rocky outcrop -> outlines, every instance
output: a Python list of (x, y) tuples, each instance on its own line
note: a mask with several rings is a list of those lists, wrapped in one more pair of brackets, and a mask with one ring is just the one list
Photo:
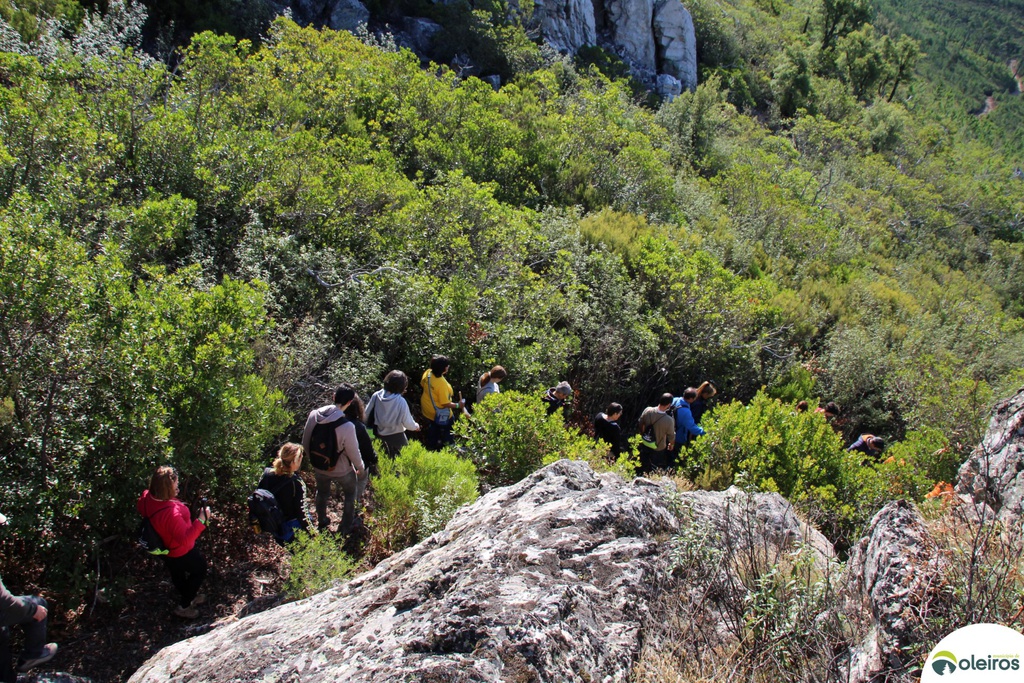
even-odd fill
[(661, 72), (679, 80), (683, 88), (693, 90), (697, 85), (697, 61), (695, 31), (691, 15), (678, 0), (656, 0), (652, 22), (654, 37), (657, 63), (660, 67)]
[(1013, 397), (1000, 402), (996, 405), (986, 434), (982, 442), (960, 468), (955, 492), (982, 514), (993, 517), (1008, 524), (1017, 523), (1024, 515), (1024, 388)]
[(560, 52), (574, 53), (582, 46), (597, 44), (594, 9), (592, 0), (537, 0), (534, 4), (534, 22), (546, 42)]
[(291, 0), (283, 2), (278, 2), (282, 9), (290, 9), (296, 21), (301, 24), (309, 24), (337, 30), (355, 31), (360, 25), (364, 25), (369, 21), (370, 15), (366, 7), (358, 0)]
[(921, 515), (912, 504), (901, 501), (888, 504), (871, 519), (866, 534), (852, 550), (847, 569), (847, 583), (850, 602), (847, 606), (847, 613), (862, 622), (868, 635), (850, 654), (849, 683), (865, 683), (873, 680), (881, 672), (897, 672), (918, 662), (904, 661), (905, 647), (915, 642), (915, 633), (920, 633), (919, 610), (915, 609), (927, 596), (933, 581), (939, 572), (939, 556), (935, 551)]
[(534, 5), (533, 23), (546, 42), (562, 52), (574, 53), (584, 46), (597, 44), (612, 49), (629, 62), (635, 74), (653, 85), (658, 74), (665, 74), (677, 79), (684, 88), (693, 89), (697, 84), (697, 65), (695, 33), (691, 16), (679, 0), (542, 0)]
[(782, 549), (804, 538), (824, 556), (832, 551), (824, 537), (801, 524), (786, 501), (776, 494), (747, 495), (737, 491), (676, 493), (671, 484), (659, 485), (641, 478), (628, 483), (613, 474), (596, 474), (585, 464), (562, 460), (541, 470), (516, 485), (491, 491), (471, 506), (461, 509), (442, 532), (392, 557), (364, 575), (311, 598), (242, 619), (161, 651), (134, 675), (131, 681), (510, 681), (627, 681), (638, 655), (652, 600), (678, 580), (673, 570), (673, 536), (695, 519), (713, 529), (706, 544), (732, 543), (734, 547)]

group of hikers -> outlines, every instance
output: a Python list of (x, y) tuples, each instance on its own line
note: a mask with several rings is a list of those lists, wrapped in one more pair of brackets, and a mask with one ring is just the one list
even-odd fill
[[(342, 515), (337, 527), (338, 536), (348, 536), (361, 525), (355, 509), (379, 463), (371, 431), (388, 457), (395, 457), (410, 442), (407, 433), (422, 430), (404, 397), (410, 381), (404, 371), (392, 370), (365, 405), (352, 385), (343, 383), (334, 390), (333, 402), (310, 411), (305, 423), (301, 443), (285, 443), (279, 448), (271, 467), (266, 468), (250, 501), (251, 521), (257, 531), (269, 531), (282, 546), (293, 540), (297, 531), (307, 531), (313, 522), (306, 505), (306, 486), (299, 472), (307, 456), (313, 469), (315, 485), (315, 522), (319, 532), (329, 531), (328, 503), (333, 492), (342, 499)], [(207, 562), (195, 544), (212, 520), (211, 509), (203, 498), (194, 517), (179, 497), (179, 480), (175, 468), (160, 465), (152, 474), (149, 485), (137, 501), (137, 509), (154, 540), (146, 548), (164, 562), (179, 598), (173, 614), (193, 620), (207, 597), (200, 591), (207, 572)], [(675, 468), (680, 449), (705, 433), (700, 422), (717, 390), (713, 382), (707, 380), (698, 387), (686, 388), (679, 398), (667, 393), (641, 413), (637, 426), (644, 447), (640, 449), (640, 475)], [(9, 650), (9, 626), (20, 624), (25, 627), (24, 649), (15, 669), (23, 673), (51, 659), (57, 651), (56, 643), (45, 643), (47, 602), (38, 596), (12, 596), (0, 581), (0, 683), (16, 681)], [(434, 356), (421, 378), (420, 410), (426, 423), (422, 440), (428, 449), (438, 449), (453, 443), (452, 428), (457, 411), (466, 410), (466, 403), (445, 378), (451, 366), (446, 356)], [(592, 419), (594, 435), (617, 457), (628, 447), (620, 423), (624, 406), (614, 401)], [(565, 380), (547, 390), (541, 399), (549, 416), (561, 410), (568, 416), (573, 388)], [(495, 366), (479, 377), (476, 395), (477, 404), (499, 391), (508, 374), (502, 366)], [(881, 438), (864, 433), (846, 449), (876, 456), (885, 445)], [(816, 410), (831, 422), (839, 416), (839, 407), (831, 402)], [(797, 411), (809, 410), (806, 400), (797, 404)]]
[[(333, 402), (310, 411), (305, 422), (301, 444), (286, 443), (280, 447), (271, 467), (266, 468), (249, 505), (256, 531), (269, 531), (280, 545), (288, 544), (299, 530), (308, 530), (313, 520), (306, 507), (306, 487), (299, 473), (305, 455), (312, 466), (315, 484), (315, 522), (319, 533), (330, 530), (329, 502), (333, 492), (342, 500), (342, 514), (336, 530), (339, 536), (348, 536), (362, 526), (355, 509), (379, 463), (371, 433), (378, 438), (387, 457), (396, 457), (409, 442), (408, 432), (422, 431), (404, 396), (410, 381), (405, 373), (394, 369), (384, 377), (383, 388), (373, 394), (365, 405), (352, 385), (343, 383), (334, 390)], [(171, 467), (159, 467), (137, 505), (141, 515), (150, 521), (167, 548), (162, 555), (180, 599), (174, 613), (183, 618), (195, 618), (206, 597), (199, 590), (206, 573), (206, 562), (194, 544), (212, 517), (208, 506), (202, 505), (193, 521), (186, 506), (177, 499), (177, 474)], [(698, 387), (685, 389), (680, 397), (663, 393), (657, 405), (644, 409), (637, 424), (644, 448), (640, 449), (640, 475), (675, 468), (678, 450), (705, 432), (700, 422), (717, 390), (713, 382), (707, 380)], [(420, 410), (425, 421), (423, 440), (427, 449), (438, 449), (453, 443), (452, 428), (457, 411), (466, 410), (466, 403), (445, 378), (451, 364), (446, 356), (434, 356), (421, 378)], [(628, 447), (620, 423), (624, 407), (614, 401), (593, 418), (594, 435), (617, 457)], [(549, 417), (561, 409), (567, 417), (573, 389), (565, 380), (547, 390), (541, 400)], [(500, 383), (509, 376), (504, 368), (496, 365), (479, 377), (476, 395), (477, 404), (500, 391)], [(873, 435), (864, 435), (848, 449), (876, 453), (884, 444)], [(832, 422), (839, 414), (839, 407), (832, 403), (816, 409)], [(273, 509), (276, 520), (266, 510)]]

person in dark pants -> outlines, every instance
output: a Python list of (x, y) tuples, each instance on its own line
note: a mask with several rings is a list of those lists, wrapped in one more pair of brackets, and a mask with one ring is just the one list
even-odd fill
[(638, 473), (642, 475), (650, 474), (656, 470), (669, 470), (672, 466), (672, 458), (675, 445), (675, 422), (668, 413), (673, 404), (673, 396), (669, 393), (664, 393), (657, 406), (649, 407), (644, 410), (639, 421), (639, 427), (643, 440), (640, 455), (641, 466)]
[(280, 447), (272, 466), (265, 469), (257, 488), (272, 492), (284, 519), (281, 529), (273, 535), (276, 541), (282, 546), (293, 540), (297, 531), (308, 531), (309, 523), (309, 515), (306, 503), (306, 487), (298, 472), (301, 467), (304, 453), (302, 445), (294, 443), (286, 443)]
[(378, 456), (374, 448), (372, 439), (369, 434), (365, 422), (365, 408), (362, 400), (357, 393), (350, 404), (343, 412), (356, 429), (357, 441), (361, 457), (369, 474), (378, 475)]
[(209, 506), (200, 510), (196, 519), (192, 520), (188, 507), (176, 498), (179, 492), (178, 474), (173, 468), (166, 465), (157, 468), (152, 476), (149, 489), (145, 490), (137, 504), (137, 509), (142, 516), (149, 519), (152, 526), (167, 548), (167, 553), (163, 558), (179, 597), (178, 607), (174, 609), (174, 615), (191, 620), (199, 616), (197, 607), (205, 603), (206, 595), (198, 593), (207, 573), (206, 560), (194, 545), (209, 523), (211, 516)]
[[(0, 579), (0, 683), (15, 683), (18, 673), (26, 673), (32, 669), (49, 661), (54, 657), (58, 649), (57, 643), (46, 643), (48, 608), (48, 601), (38, 596), (16, 596), (10, 593)], [(16, 667), (12, 666), (10, 646), (10, 626), (21, 625), (24, 629), (25, 635), (22, 653)], [(6, 517), (0, 513), (0, 525), (5, 525), (7, 521)]]
[(444, 376), (450, 368), (450, 363), (447, 357), (439, 355), (433, 357), (428, 368), (423, 374), (421, 381), (423, 392), (421, 399), (421, 414), (430, 421), (426, 435), (426, 447), (431, 450), (438, 450), (455, 442), (451, 433), (454, 420), (453, 410), (461, 409), (464, 401), (455, 402), (453, 389)]
[(609, 404), (605, 412), (598, 413), (594, 419), (594, 428), (596, 437), (601, 441), (608, 444), (612, 454), (617, 457), (621, 454), (622, 444), (621, 428), (617, 421), (621, 418), (623, 407), (618, 403), (613, 402)]
[(858, 452), (876, 459), (884, 448), (885, 444), (883, 438), (868, 434), (861, 434), (857, 440), (845, 449), (849, 452)]
[(420, 427), (413, 417), (408, 404), (403, 396), (408, 385), (408, 379), (404, 372), (392, 369), (385, 378), (382, 389), (371, 396), (366, 411), (366, 424), (374, 430), (377, 437), (384, 443), (386, 455), (397, 457), (402, 449), (408, 444), (407, 431), (419, 431)]

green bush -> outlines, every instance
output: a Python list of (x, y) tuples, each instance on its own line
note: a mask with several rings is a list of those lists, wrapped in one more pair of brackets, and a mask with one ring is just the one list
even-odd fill
[(461, 505), (473, 502), (478, 496), (477, 474), (473, 463), (459, 457), (447, 450), (429, 451), (420, 442), (412, 442), (394, 459), (386, 457), (380, 459), (380, 475), (371, 482), (374, 503), (370, 524), (373, 544), (378, 550), (389, 554), (415, 543), (444, 527)]
[(870, 482), (874, 487), (865, 489), (864, 498), (877, 506), (896, 498), (908, 498), (917, 502), (923, 501), (926, 494), (930, 492), (936, 482), (953, 482), (960, 464), (961, 456), (944, 435), (936, 429), (924, 428), (908, 432), (903, 441), (892, 444), (884, 453), (884, 460), (875, 467), (879, 476)]
[(316, 534), (299, 531), (295, 539), (289, 546), (291, 553), (291, 570), (282, 590), (292, 599), (299, 599), (311, 596), (328, 588), (335, 580), (348, 577), (353, 571), (355, 564), (351, 557), (341, 550), (336, 537), (325, 533)]
[(586, 461), (595, 444), (574, 429), (566, 429), (561, 412), (545, 416), (545, 405), (541, 400), (542, 395), (509, 391), (489, 396), (480, 403), (471, 418), (459, 421), (454, 430), (467, 456), (473, 460), (485, 482), (492, 486), (503, 486), (517, 482), (540, 468), (545, 462), (565, 458)]
[(734, 483), (742, 483), (763, 491), (778, 492), (804, 511), (821, 515), (818, 521), (834, 540), (843, 536), (860, 517), (859, 503), (864, 485), (862, 479), (874, 476), (861, 466), (859, 458), (844, 451), (840, 440), (821, 414), (813, 412), (798, 413), (792, 405), (771, 398), (762, 391), (746, 406), (736, 402), (720, 406), (702, 422), (707, 434), (697, 440), (691, 451), (690, 466), (699, 473), (698, 483), (723, 488)]

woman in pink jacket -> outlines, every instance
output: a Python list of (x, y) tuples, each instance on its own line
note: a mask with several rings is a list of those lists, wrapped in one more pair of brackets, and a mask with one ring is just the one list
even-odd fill
[(206, 602), (206, 596), (198, 592), (207, 572), (205, 557), (194, 547), (196, 541), (210, 520), (210, 508), (204, 507), (199, 513), (196, 520), (192, 520), (188, 507), (176, 498), (179, 492), (178, 475), (172, 467), (162, 466), (156, 469), (151, 479), (149, 489), (144, 491), (137, 504), (138, 512), (147, 519), (163, 541), (168, 553), (162, 557), (171, 575), (172, 582), (180, 595), (179, 606), (173, 611), (176, 616), (191, 619), (198, 617), (197, 606)]

